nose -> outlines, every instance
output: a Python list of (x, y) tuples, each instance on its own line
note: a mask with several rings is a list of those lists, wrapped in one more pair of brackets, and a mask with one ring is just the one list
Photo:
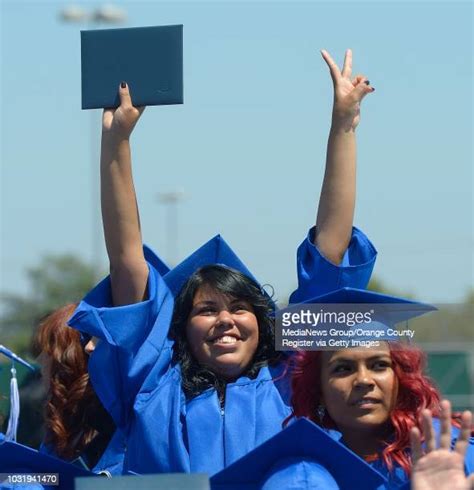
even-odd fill
[(89, 355), (94, 351), (97, 343), (97, 337), (92, 337), (87, 343), (84, 347), (85, 352)]
[(366, 366), (362, 365), (360, 365), (357, 370), (355, 374), (356, 374), (354, 381), (354, 386), (359, 387), (373, 386), (374, 384), (370, 371)]
[(234, 320), (232, 314), (225, 308), (221, 309), (217, 317), (217, 324), (218, 326), (231, 327), (234, 325)]

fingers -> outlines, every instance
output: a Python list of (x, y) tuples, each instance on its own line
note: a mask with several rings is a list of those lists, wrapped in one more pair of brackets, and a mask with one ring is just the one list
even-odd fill
[(425, 438), (426, 450), (428, 452), (433, 452), (436, 448), (435, 434), (433, 429), (431, 411), (425, 409), (422, 413), (422, 421), (423, 433)]
[[(363, 83), (369, 86), (370, 85), (370, 81), (363, 75), (361, 74), (359, 74), (353, 78), (351, 82), (354, 87), (355, 87), (361, 83)], [(374, 87), (370, 87), (374, 90), (376, 90), (372, 88)]]
[(419, 459), (423, 456), (421, 441), (421, 433), (417, 427), (413, 427), (410, 431), (410, 439), (412, 459), (412, 464), (415, 465)]
[(124, 108), (134, 107), (133, 106), (128, 85), (126, 82), (121, 82), (119, 89), (120, 105)]
[(464, 411), (461, 416), (461, 428), (460, 435), (456, 443), (454, 450), (458, 453), (464, 457), (465, 453), (466, 453), (469, 442), (471, 431), (472, 417), (472, 413), (469, 411)]
[(367, 78), (360, 75), (354, 79), (352, 83), (357, 82), (352, 92), (355, 100), (360, 101), (368, 94), (376, 90), (368, 84)]
[(138, 111), (140, 117), (145, 110), (146, 106), (135, 107), (133, 106), (131, 97), (128, 85), (126, 82), (121, 82), (119, 89), (120, 104), (123, 109), (128, 109), (133, 108)]
[(337, 80), (341, 75), (340, 71), (337, 65), (330, 55), (326, 50), (321, 50), (321, 54), (322, 56), (329, 68), (332, 79), (335, 85)]
[(110, 126), (111, 122), (112, 122), (114, 113), (114, 109), (104, 109), (102, 117), (102, 123), (104, 127), (106, 127)]
[(342, 76), (346, 78), (350, 78), (352, 73), (352, 53), (351, 49), (347, 49), (345, 53), (345, 57), (342, 72), (341, 71)]
[(440, 448), (450, 450), (451, 440), (451, 403), (447, 400), (442, 400), (440, 404), (441, 408), (441, 427), (440, 444)]

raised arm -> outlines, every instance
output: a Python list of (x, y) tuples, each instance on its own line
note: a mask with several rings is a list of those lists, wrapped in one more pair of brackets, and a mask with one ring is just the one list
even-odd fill
[(365, 95), (374, 91), (365, 76), (361, 75), (352, 78), (352, 51), (347, 49), (342, 72), (327, 51), (322, 50), (322, 55), (329, 68), (334, 87), (334, 99), (331, 128), (328, 140), (326, 166), (317, 214), (314, 244), (327, 259), (335, 264), (341, 263), (351, 237), (355, 203), (356, 171), (356, 142), (355, 131), (360, 119), (360, 104)]
[(130, 136), (144, 109), (133, 107), (129, 89), (123, 81), (119, 89), (120, 105), (117, 109), (105, 109), (103, 115), (100, 170), (101, 174), (101, 208), (106, 246), (109, 259), (111, 283), (113, 301), (116, 306), (140, 302), (145, 298), (148, 275), (148, 268), (143, 255), (142, 242), (138, 208), (133, 181), (131, 163)]

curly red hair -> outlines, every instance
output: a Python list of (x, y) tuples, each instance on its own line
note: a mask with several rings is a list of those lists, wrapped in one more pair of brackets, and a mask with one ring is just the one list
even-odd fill
[[(386, 441), (381, 457), (388, 469), (392, 470), (395, 462), (409, 475), (411, 467), (409, 432), (411, 428), (415, 426), (421, 430), (421, 414), (424, 409), (430, 409), (436, 418), (440, 413), (440, 395), (434, 384), (424, 373), (426, 365), (426, 356), (421, 349), (397, 343), (389, 343), (390, 354), (394, 372), (398, 380), (398, 394), (396, 404), (390, 416), (390, 420), (393, 430), (393, 437)], [(338, 429), (326, 410), (322, 422), (317, 415), (316, 411), (321, 402), (321, 369), (322, 351), (305, 351), (297, 354), (294, 364), (292, 383), (292, 398), (293, 414), (284, 421), (285, 426), (292, 417), (306, 417), (328, 429)]]
[(97, 431), (91, 424), (94, 415), (101, 406), (90, 383), (87, 364), (88, 358), (81, 344), (79, 332), (67, 326), (67, 322), (76, 308), (77, 304), (69, 304), (56, 310), (40, 322), (34, 341), (36, 351), (41, 352), (46, 358), (49, 375), (48, 398), (45, 412), (46, 444), (51, 445), (58, 456), (65, 459), (72, 459), (80, 455), (84, 449), (92, 440), (97, 435)]

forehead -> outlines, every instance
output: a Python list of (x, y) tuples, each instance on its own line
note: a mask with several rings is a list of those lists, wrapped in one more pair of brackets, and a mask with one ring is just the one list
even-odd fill
[(193, 305), (201, 302), (214, 302), (231, 301), (236, 298), (234, 298), (224, 294), (208, 285), (204, 285), (199, 287), (193, 298)]
[(388, 345), (386, 342), (382, 342), (380, 346), (367, 348), (348, 348), (335, 351), (327, 351), (323, 352), (323, 364), (326, 364), (340, 360), (357, 362), (379, 357), (390, 357), (390, 350)]

